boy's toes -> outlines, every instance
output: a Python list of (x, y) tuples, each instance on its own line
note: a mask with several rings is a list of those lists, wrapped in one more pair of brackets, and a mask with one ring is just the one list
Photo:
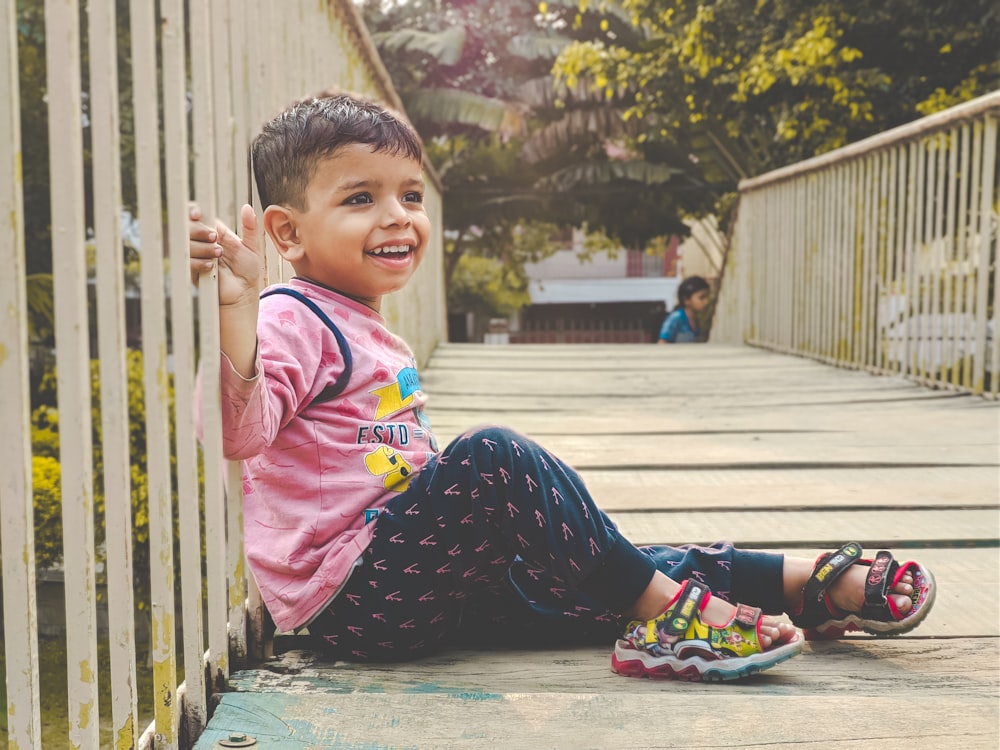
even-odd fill
[(909, 596), (898, 593), (898, 586), (897, 589), (897, 593), (890, 595), (894, 603), (896, 608), (900, 614), (905, 615), (909, 613), (913, 608), (913, 601)]
[(786, 622), (767, 619), (760, 625), (760, 642), (765, 651), (775, 644), (785, 643), (792, 641), (796, 637), (798, 630), (791, 624)]

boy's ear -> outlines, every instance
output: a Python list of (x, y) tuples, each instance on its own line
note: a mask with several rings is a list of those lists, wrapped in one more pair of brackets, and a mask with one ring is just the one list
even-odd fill
[(272, 204), (265, 209), (263, 218), (264, 228), (271, 239), (278, 253), (287, 261), (294, 262), (302, 256), (302, 247), (300, 243), (294, 215), (291, 209), (284, 206)]

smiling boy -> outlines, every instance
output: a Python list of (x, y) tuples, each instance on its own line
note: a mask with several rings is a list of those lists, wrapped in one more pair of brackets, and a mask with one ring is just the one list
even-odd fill
[[(934, 600), (934, 582), (925, 567), (879, 555), (888, 573), (879, 591), (864, 583), (870, 564), (855, 544), (817, 562), (734, 548), (730, 545), (636, 548), (596, 505), (576, 472), (542, 447), (505, 427), (489, 426), (468, 431), (439, 451), (423, 409), (426, 400), (409, 347), (386, 328), (380, 313), (382, 296), (406, 285), (423, 257), (431, 229), (423, 204), (422, 148), (413, 128), (384, 108), (349, 95), (298, 101), (266, 125), (251, 150), (267, 234), (297, 276), (263, 292), (262, 254), (253, 210), (243, 207), (243, 240), (220, 224), (212, 230), (192, 209), (191, 269), (203, 273), (218, 264), (224, 454), (243, 461), (244, 538), (248, 563), (275, 624), (285, 632), (308, 625), (340, 659), (393, 660), (424, 655), (469, 634), (480, 644), (518, 631), (530, 641), (617, 639), (612, 665), (622, 674), (712, 680), (740, 678), (774, 666), (802, 651), (802, 634), (793, 626), (762, 615), (792, 610), (803, 625), (834, 636), (848, 626), (885, 633), (909, 631), (923, 619)], [(817, 581), (814, 573), (830, 565), (836, 572)], [(724, 596), (752, 605), (731, 605)]]

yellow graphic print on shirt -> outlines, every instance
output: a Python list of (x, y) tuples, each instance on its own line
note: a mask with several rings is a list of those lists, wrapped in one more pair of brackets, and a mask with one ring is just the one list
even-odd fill
[(382, 445), (375, 450), (365, 456), (365, 466), (371, 474), (378, 477), (383, 477), (383, 485), (385, 489), (401, 493), (407, 489), (412, 475), (412, 467), (398, 452), (386, 445)]
[(413, 368), (404, 368), (399, 372), (396, 382), (369, 391), (380, 400), (376, 410), (375, 420), (379, 420), (396, 413), (412, 405), (414, 393), (421, 388), (417, 371)]

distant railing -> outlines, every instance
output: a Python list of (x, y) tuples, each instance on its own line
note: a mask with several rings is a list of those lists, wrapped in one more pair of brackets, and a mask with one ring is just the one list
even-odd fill
[[(114, 11), (123, 3), (94, 1), (87, 6), (85, 36), (77, 0), (45, 0), (46, 90), (19, 90), (17, 2), (0, 0), (0, 385), (0, 485), (4, 640), (9, 748), (42, 748), (37, 624), (24, 218), (30, 207), (23, 204), (20, 101), (47, 101), (58, 411), (66, 614), (68, 726), (48, 747), (96, 748), (102, 745), (99, 727), (110, 714), (113, 747), (188, 747), (205, 727), (211, 695), (262, 640), (263, 607), (247, 587), (242, 548), (241, 482), (238, 468), (221, 460), (217, 356), (205, 357), (205, 442), (200, 454), (193, 416), (196, 340), (206, 353), (218, 350), (218, 331), (214, 273), (200, 281), (198, 337), (187, 257), (187, 204), (193, 195), (208, 217), (219, 216), (234, 227), (239, 203), (248, 195), (247, 142), (262, 121), (297, 96), (334, 86), (374, 96), (400, 106), (351, 0), (217, 0), (202, 2), (130, 0), (126, 31)], [(134, 170), (141, 253), (141, 326), (149, 530), (151, 642), (153, 723), (141, 720), (137, 708), (136, 651), (130, 449), (123, 257), (121, 170)], [(424, 362), (445, 333), (440, 234), (435, 234), (412, 290), (388, 300), (382, 312)], [(91, 358), (99, 358), (105, 533), (101, 545), (95, 541)], [(99, 565), (106, 571), (112, 707), (98, 704), (97, 574)], [(120, 134), (126, 117), (133, 123), (135, 162), (123, 163)], [(441, 227), (439, 190), (432, 174), (426, 202), (435, 227)], [(131, 61), (132, 95), (119, 101), (119, 61)], [(96, 255), (96, 281), (88, 282), (88, 243)], [(87, 284), (96, 283), (96, 312), (91, 322)], [(90, 352), (90, 322), (97, 328), (98, 352)], [(89, 89), (81, 91), (82, 59), (87, 60)], [(272, 279), (282, 274), (271, 252), (268, 266)], [(85, 133), (92, 181), (85, 185)], [(179, 553), (180, 585), (175, 581), (174, 548)], [(178, 643), (176, 614), (182, 619), (183, 643)], [(172, 380), (176, 409), (171, 410), (168, 381)], [(204, 466), (204, 493), (198, 484), (199, 464)], [(85, 205), (92, 206), (93, 222), (86, 221)]]
[(903, 375), (924, 384), (997, 398), (1000, 387), (1000, 333), (998, 329), (998, 225), (1000, 221), (998, 150), (999, 91), (827, 154), (741, 183), (738, 216), (712, 329), (712, 341), (740, 341), (845, 367)]

